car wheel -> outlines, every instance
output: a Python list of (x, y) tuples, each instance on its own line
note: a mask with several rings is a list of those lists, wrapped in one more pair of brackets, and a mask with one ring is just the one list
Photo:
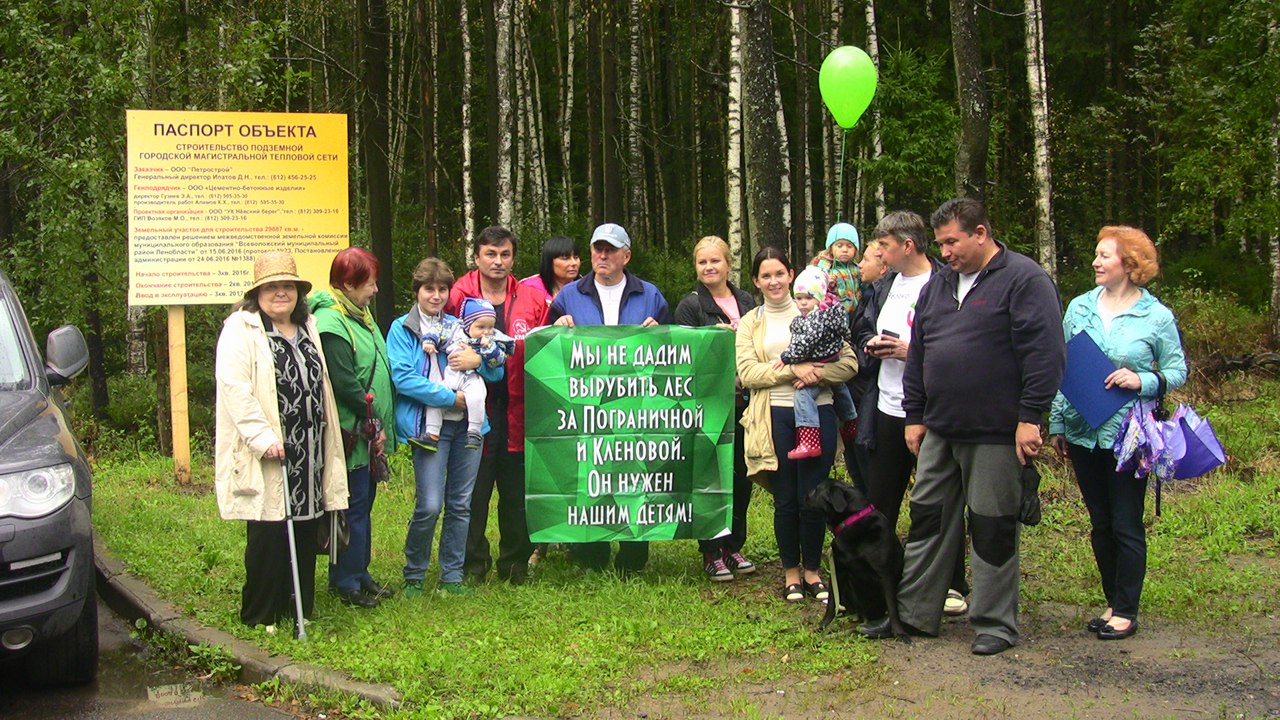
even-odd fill
[(50, 639), (37, 648), (33, 648), (27, 664), (28, 679), (34, 684), (49, 685), (63, 685), (84, 684), (92, 681), (96, 676), (98, 665), (98, 641), (97, 602), (96, 595), (90, 591), (76, 624), (69, 631), (58, 637)]

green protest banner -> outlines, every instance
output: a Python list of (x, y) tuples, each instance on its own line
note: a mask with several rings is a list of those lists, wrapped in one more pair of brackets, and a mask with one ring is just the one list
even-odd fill
[(533, 542), (583, 542), (617, 540), (707, 539), (728, 533), (731, 520), (735, 373), (733, 332), (717, 328), (600, 326), (572, 328), (548, 327), (525, 336), (526, 519)]

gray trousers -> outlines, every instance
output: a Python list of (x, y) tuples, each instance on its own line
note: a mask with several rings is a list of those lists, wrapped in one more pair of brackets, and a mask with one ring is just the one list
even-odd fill
[(1014, 445), (952, 442), (930, 431), (921, 445), (910, 504), (911, 526), (905, 549), (904, 573), (897, 594), (901, 619), (926, 634), (937, 635), (940, 629), (943, 604), (952, 580), (957, 556), (965, 547), (963, 510), (969, 508), (969, 530), (972, 541), (970, 557), (973, 580), (969, 604), (969, 620), (976, 633), (992, 635), (1017, 643), (1017, 610), (1019, 594), (1019, 527), (1017, 515), (1021, 497), (1020, 466)]

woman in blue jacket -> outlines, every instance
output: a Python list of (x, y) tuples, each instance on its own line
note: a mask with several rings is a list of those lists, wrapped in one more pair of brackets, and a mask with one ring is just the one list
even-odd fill
[[(1159, 272), (1156, 248), (1143, 231), (1127, 226), (1108, 226), (1100, 229), (1093, 266), (1097, 288), (1072, 300), (1062, 321), (1066, 340), (1086, 331), (1118, 368), (1105, 379), (1106, 386), (1136, 390), (1141, 398), (1152, 399), (1159, 393), (1157, 370), (1165, 377), (1168, 391), (1182, 386), (1188, 371), (1173, 313), (1142, 287)], [(1145, 529), (1142, 522), (1146, 483), (1136, 479), (1133, 471), (1118, 472), (1112, 446), (1128, 406), (1121, 408), (1095, 431), (1059, 392), (1050, 412), (1050, 440), (1059, 454), (1070, 458), (1091, 520), (1091, 541), (1108, 608), (1099, 616), (1089, 621), (1086, 627), (1101, 639), (1125, 639), (1136, 632), (1140, 597), (1146, 569)]]
[[(406, 565), (403, 571), (406, 597), (418, 597), (424, 592), (423, 583), (429, 564), (435, 527), (443, 509), (445, 517), (439, 544), (440, 590), (452, 594), (467, 594), (473, 591), (463, 583), (463, 570), (473, 488), (481, 458), (481, 448), (467, 448), (466, 404), (462, 391), (453, 391), (442, 382), (446, 365), (456, 371), (475, 369), (488, 383), (502, 379), (504, 367), (491, 368), (466, 345), (447, 356), (424, 349), (423, 336), (425, 328), (452, 328), (459, 320), (443, 312), (455, 277), (446, 263), (434, 257), (422, 260), (413, 272), (414, 306), (391, 325), (386, 341), (392, 378), (397, 390), (395, 411), (400, 442), (407, 442), (421, 425), (425, 406), (446, 408), (435, 451), (415, 444), (413, 451), (416, 501), (405, 542)], [(486, 417), (481, 431), (487, 433), (490, 426)]]

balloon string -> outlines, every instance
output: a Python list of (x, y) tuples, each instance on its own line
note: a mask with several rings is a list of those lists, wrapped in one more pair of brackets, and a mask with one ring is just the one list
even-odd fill
[(848, 129), (844, 129), (842, 133), (840, 158), (838, 169), (838, 184), (837, 207), (837, 213), (836, 222), (842, 222), (842, 212), (844, 199), (843, 189), (845, 154), (845, 147), (847, 139)]

